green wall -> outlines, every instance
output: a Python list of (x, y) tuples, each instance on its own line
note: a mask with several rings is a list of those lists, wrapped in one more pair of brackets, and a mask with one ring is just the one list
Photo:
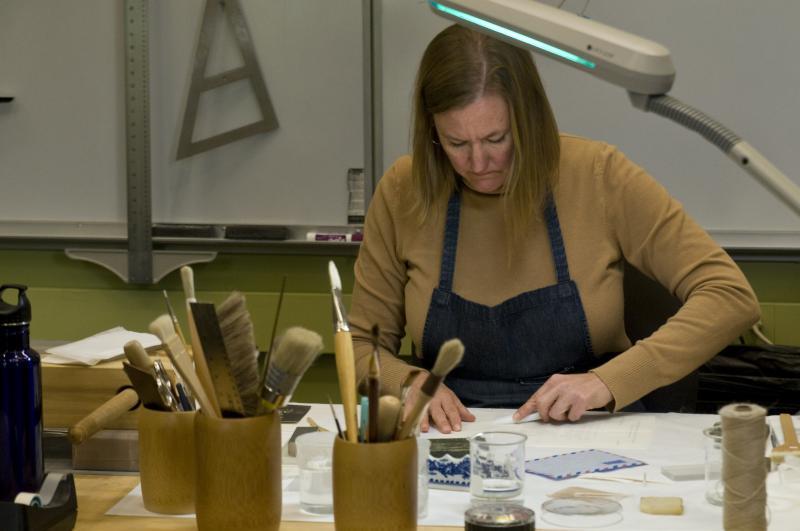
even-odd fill
[[(156, 285), (145, 287), (127, 285), (112, 273), (94, 264), (69, 259), (60, 251), (0, 251), (0, 283), (20, 283), (28, 285), (33, 308), (32, 340), (76, 340), (115, 326), (123, 326), (130, 330), (145, 331), (150, 321), (166, 311), (162, 291), (166, 289), (181, 323), (185, 322), (180, 275), (174, 271)], [(263, 348), (268, 341), (283, 275), (287, 275), (287, 286), (278, 330), (297, 325), (318, 331), (325, 340), (325, 352), (333, 352), (331, 306), (327, 270), (328, 257), (318, 256), (247, 254), (221, 254), (212, 263), (193, 265), (198, 299), (220, 302), (234, 289), (245, 292), (254, 322), (257, 343)], [(739, 264), (752, 284), (762, 304), (764, 332), (777, 343), (800, 345), (800, 263), (751, 262)], [(295, 394), (295, 399), (303, 401), (326, 401), (328, 393), (336, 402), (338, 393), (332, 356), (323, 356), (306, 376)], [(348, 293), (352, 290), (354, 256), (333, 257), (341, 274), (344, 292)], [(406, 341), (402, 350), (406, 354), (410, 348)]]

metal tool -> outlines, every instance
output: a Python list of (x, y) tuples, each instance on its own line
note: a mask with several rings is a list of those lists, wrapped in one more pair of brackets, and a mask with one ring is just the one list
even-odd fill
[[(238, 0), (206, 0), (202, 24), (193, 62), (194, 67), (180, 134), (177, 156), (178, 160), (242, 139), (255, 134), (270, 131), (278, 127), (278, 122), (256, 57), (252, 39), (246, 24), (243, 12)], [(192, 141), (200, 98), (203, 92), (245, 79), (249, 80), (262, 116), (261, 120), (197, 141)], [(210, 49), (215, 29), (218, 23), (220, 11), (224, 12), (229, 21), (243, 61), (245, 65), (205, 78), (205, 73)]]
[(211, 303), (194, 302), (190, 304), (192, 314), (211, 378), (215, 394), (221, 410), (232, 412), (244, 416), (244, 408), (237, 385), (232, 373), (229, 360), (220, 328), (215, 306)]

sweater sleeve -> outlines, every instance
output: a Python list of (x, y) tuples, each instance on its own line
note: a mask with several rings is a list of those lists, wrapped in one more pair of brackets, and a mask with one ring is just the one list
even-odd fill
[(680, 379), (697, 368), (730, 343), (759, 318), (759, 304), (749, 284), (737, 265), (659, 184), (641, 168), (631, 162), (619, 151), (609, 147), (597, 167), (599, 192), (604, 199), (607, 227), (611, 238), (616, 241), (625, 259), (645, 274), (658, 281), (683, 303), (679, 311), (649, 337), (639, 341), (627, 350), (593, 371), (605, 382), (614, 397), (613, 408), (617, 410), (637, 400), (651, 391)]
[(406, 264), (400, 254), (400, 239), (397, 210), (401, 201), (397, 175), (403, 165), (409, 161), (405, 158), (398, 161), (389, 169), (379, 182), (370, 204), (365, 222), (364, 236), (355, 265), (355, 280), (351, 305), (350, 322), (355, 354), (357, 378), (360, 382), (367, 374), (372, 351), (371, 328), (378, 324), (380, 331), (381, 381), (385, 391), (399, 395), (403, 381), (414, 368), (397, 357), (402, 337), (405, 333), (405, 287), (407, 280)]

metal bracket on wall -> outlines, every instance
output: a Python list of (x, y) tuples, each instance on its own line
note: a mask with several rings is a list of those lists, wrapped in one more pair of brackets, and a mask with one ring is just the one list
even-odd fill
[(149, 19), (148, 12), (149, 0), (125, 0), (124, 6), (125, 108), (127, 193), (127, 249), (66, 249), (65, 253), (70, 258), (87, 261), (103, 266), (118, 275), (125, 282), (136, 284), (151, 284), (158, 281), (171, 271), (191, 263), (212, 261), (216, 256), (216, 252), (193, 252), (153, 251), (152, 232), (151, 189), (149, 78)]
[[(270, 131), (278, 127), (278, 122), (256, 57), (252, 39), (246, 24), (239, 0), (206, 0), (205, 8), (196, 50), (190, 88), (182, 124), (177, 155), (178, 160), (230, 143), (255, 134)], [(261, 120), (197, 141), (192, 140), (196, 121), (200, 97), (203, 92), (245, 79), (249, 80), (257, 101), (262, 116)], [(245, 65), (205, 78), (209, 53), (220, 12), (224, 13), (230, 24)]]
[[(90, 262), (104, 267), (112, 272), (125, 282), (131, 282), (132, 275), (130, 271), (129, 252), (121, 249), (66, 249), (65, 254), (70, 258)], [(215, 260), (217, 252), (203, 252), (153, 251), (151, 257), (151, 283), (156, 283), (171, 272), (185, 265), (209, 262)]]

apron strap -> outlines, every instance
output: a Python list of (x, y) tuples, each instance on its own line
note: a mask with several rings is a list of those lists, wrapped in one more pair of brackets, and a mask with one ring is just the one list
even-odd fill
[(558, 283), (568, 282), (570, 277), (565, 249), (554, 199), (551, 195), (548, 199), (546, 210), (546, 219), (550, 243), (556, 271)]
[(460, 211), (460, 198), (458, 192), (454, 192), (451, 196), (448, 203), (443, 246), (440, 274), (439, 289), (448, 293), (452, 291), (457, 246), (459, 229)]

